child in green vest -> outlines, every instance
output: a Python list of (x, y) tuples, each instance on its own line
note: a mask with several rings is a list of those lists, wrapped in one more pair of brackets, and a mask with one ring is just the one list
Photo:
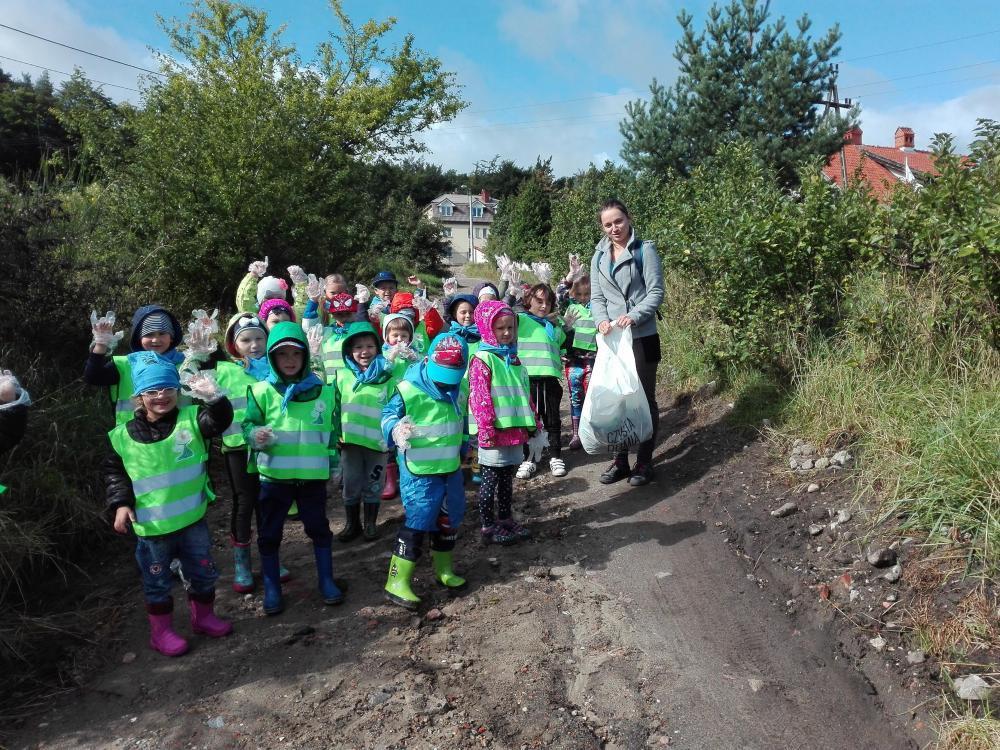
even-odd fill
[[(316, 293), (307, 307), (303, 324), (312, 336), (317, 327), (322, 331), (320, 342), (322, 365), (326, 384), (333, 384), (338, 370), (344, 368), (343, 346), (352, 322), (356, 320), (359, 307), (358, 300), (347, 292), (334, 293), (331, 297), (321, 299), (322, 292), (317, 287), (310, 290)], [(320, 324), (320, 304), (328, 316), (328, 324)]]
[(595, 360), (597, 347), (596, 340), (597, 329), (590, 308), (591, 283), (589, 275), (583, 273), (573, 281), (570, 289), (571, 301), (564, 316), (564, 328), (573, 333), (567, 351), (565, 370), (566, 381), (569, 388), (573, 436), (568, 447), (572, 450), (578, 450), (583, 447), (579, 437), (579, 426), (584, 402)]
[[(0, 370), (0, 455), (10, 451), (21, 439), (25, 432), (27, 424), (28, 408), (31, 403), (30, 395), (21, 385), (10, 370)], [(8, 489), (0, 483), (0, 495)]]
[(322, 382), (311, 370), (307, 336), (298, 324), (283, 321), (271, 329), (266, 343), (270, 372), (265, 380), (251, 385), (247, 391), (247, 405), (243, 423), (243, 435), (250, 449), (250, 466), (260, 474), (258, 545), (261, 558), (265, 614), (277, 614), (284, 609), (281, 587), (279, 554), (285, 520), (291, 506), (295, 502), (306, 533), (313, 542), (319, 590), (325, 604), (341, 604), (344, 596), (332, 578), (332, 537), (326, 512), (326, 484), (331, 472), (331, 462), (336, 451), (332, 427), (334, 404), (333, 389)]
[[(445, 309), (445, 318), (449, 325), (449, 331), (465, 340), (469, 348), (470, 364), (479, 347), (481, 337), (474, 318), (476, 308), (479, 303), (478, 298), (470, 294), (454, 295), (447, 301)], [(478, 427), (474, 414), (470, 409), (469, 416), (469, 426), (470, 442), (469, 457), (472, 479), (478, 485), (481, 481), (478, 458)], [(468, 369), (461, 385), (467, 398), (469, 393), (469, 372)], [(454, 283), (454, 278), (445, 280), (446, 286), (449, 282)]]
[(178, 407), (180, 381), (175, 364), (153, 352), (143, 352), (135, 357), (132, 367), (133, 394), (137, 403), (133, 418), (108, 433), (113, 453), (104, 464), (104, 479), (115, 532), (126, 534), (130, 527), (137, 535), (136, 559), (140, 569), (149, 621), (151, 648), (167, 656), (178, 656), (188, 650), (188, 642), (172, 630), (171, 561), (178, 558), (184, 578), (190, 583), (189, 604), (193, 632), (219, 638), (231, 633), (231, 625), (214, 615), (215, 584), (218, 576), (211, 554), (212, 538), (204, 518), (210, 496), (207, 466), (210, 439), (221, 434), (232, 422), (233, 408), (215, 382), (205, 374), (192, 374), (185, 384), (191, 396), (204, 402), (205, 406)]
[[(390, 365), (392, 374), (392, 387), (389, 392), (392, 393), (396, 383), (402, 380), (408, 367), (415, 361), (419, 359), (419, 355), (412, 347), (414, 328), (412, 319), (408, 316), (400, 313), (389, 313), (382, 318), (382, 335), (383, 339), (382, 354)], [(385, 481), (381, 494), (381, 500), (388, 500), (399, 494), (399, 470), (394, 450), (387, 453)]]
[[(346, 525), (338, 535), (339, 541), (346, 542), (355, 539), (363, 532), (365, 539), (372, 540), (377, 537), (377, 521), (386, 465), (386, 445), (380, 429), (381, 413), (393, 387), (391, 367), (379, 350), (379, 338), (369, 322), (352, 323), (343, 345), (344, 367), (338, 370), (333, 383), (335, 402), (333, 433), (340, 446)], [(361, 504), (364, 508), (363, 528), (361, 521)]]
[(411, 366), (382, 413), (382, 433), (390, 449), (396, 451), (400, 472), (401, 497), (406, 515), (405, 523), (398, 532), (385, 589), (387, 599), (408, 609), (416, 609), (421, 600), (411, 589), (412, 576), (425, 536), (429, 533), (433, 568), (437, 582), (453, 591), (462, 589), (467, 583), (453, 571), (453, 552), (457, 529), (465, 513), (465, 499), (460, 460), (467, 448), (466, 417), (467, 405), (462, 397), (460, 385), (467, 366), (467, 346), (462, 339), (450, 333), (442, 333), (432, 341), (426, 357)]
[[(549, 466), (553, 476), (561, 477), (567, 474), (565, 463), (561, 457), (561, 421), (560, 408), (563, 391), (560, 380), (562, 375), (562, 357), (566, 344), (566, 334), (560, 322), (550, 320), (556, 304), (555, 293), (547, 284), (539, 283), (530, 288), (523, 301), (526, 312), (518, 313), (518, 356), (529, 374), (530, 395), (547, 433), (550, 456)], [(521, 479), (531, 478), (537, 471), (536, 461), (540, 456), (540, 451), (529, 451), (526, 445), (524, 458), (515, 475)]]
[(499, 301), (485, 301), (477, 307), (475, 317), (481, 340), (476, 355), (470, 359), (469, 375), (470, 391), (469, 412), (479, 425), (479, 457), (482, 479), (479, 492), (479, 508), (481, 520), (481, 537), (485, 543), (511, 544), (531, 537), (530, 532), (514, 520), (512, 513), (512, 489), (515, 470), (521, 462), (524, 447), (532, 436), (542, 429), (534, 413), (529, 395), (528, 375), (517, 354), (517, 316), (507, 304)]

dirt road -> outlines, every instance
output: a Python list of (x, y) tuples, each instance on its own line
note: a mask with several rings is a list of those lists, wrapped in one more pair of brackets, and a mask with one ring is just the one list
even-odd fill
[[(434, 589), (426, 556), (416, 588), (427, 595), (418, 616), (384, 603), (381, 595), (392, 531), (402, 517), (397, 500), (386, 506), (380, 541), (335, 547), (335, 571), (351, 583), (346, 605), (324, 608), (315, 594), (310, 548), (299, 530), (289, 527), (285, 561), (296, 577), (286, 588), (289, 607), (278, 617), (262, 616), (259, 594), (245, 597), (230, 592), (228, 574), (220, 581), (219, 609), (235, 621), (236, 633), (220, 642), (195, 637), (189, 655), (169, 660), (148, 650), (139, 589), (125, 553), (120, 558), (123, 600), (136, 602), (121, 622), (111, 622), (94, 638), (111, 662), (81, 689), (53, 702), (52, 709), (32, 719), (10, 740), (10, 747), (211, 748), (647, 748), (913, 748), (906, 732), (884, 716), (868, 683), (839, 655), (829, 634), (807, 617), (786, 614), (782, 594), (762, 585), (754, 566), (726, 544), (737, 506), (745, 501), (748, 485), (770, 463), (764, 446), (747, 441), (727, 424), (725, 404), (675, 409), (665, 412), (655, 483), (645, 488), (605, 487), (597, 481), (602, 461), (572, 453), (567, 478), (542, 477), (515, 485), (516, 509), (536, 534), (534, 541), (510, 548), (480, 546), (473, 509), (458, 546), (458, 566), (470, 580), (470, 591), (455, 600)], [(221, 504), (210, 512), (223, 571), (231, 573), (224, 531), (227, 509)], [(337, 503), (331, 502), (335, 529), (342, 523)]]

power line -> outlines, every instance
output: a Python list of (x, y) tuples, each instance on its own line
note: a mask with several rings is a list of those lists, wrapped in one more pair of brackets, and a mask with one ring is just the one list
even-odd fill
[(867, 100), (874, 97), (892, 95), (900, 92), (930, 88), (978, 80), (989, 79), (995, 78), (1000, 75), (1000, 71), (988, 74), (926, 84), (918, 86), (907, 87), (902, 89), (888, 89), (881, 91), (877, 91), (866, 94), (861, 94), (858, 98)]
[(78, 52), (144, 72), (166, 78), (165, 74), (145, 68), (120, 60), (112, 58), (96, 53), (69, 45), (20, 29), (4, 24), (0, 23), (0, 27), (62, 47)]
[[(0, 59), (8, 60), (8, 61), (41, 69), (48, 72), (54, 73), (68, 77), (72, 77), (71, 73), (55, 69), (18, 59), (0, 55)], [(99, 84), (119, 88), (138, 93), (142, 92), (137, 89), (117, 84), (92, 79), (88, 77), (88, 81)]]
[(842, 88), (849, 88), (854, 89), (869, 86), (877, 86), (888, 82), (918, 78), (944, 72), (948, 72), (998, 63), (1000, 63), (1000, 59), (995, 59), (976, 63), (928, 71), (922, 73), (914, 74), (865, 83), (853, 84), (844, 84)]
[(541, 124), (571, 120), (575, 121), (584, 120), (592, 120), (600, 118), (620, 118), (624, 116), (624, 111), (619, 112), (599, 113), (588, 115), (569, 116), (564, 117), (490, 124), (486, 124), (461, 126), (433, 131), (438, 133), (445, 132), (462, 132), (470, 130), (487, 129), (502, 129), (515, 128), (515, 126), (531, 125), (533, 126)]
[(597, 95), (570, 99), (546, 101), (533, 104), (516, 105), (510, 106), (471, 111), (464, 113), (469, 115), (528, 108), (533, 108), (551, 105), (614, 98), (625, 96), (633, 96), (630, 94), (608, 94), (606, 95)]
[(928, 48), (954, 42), (977, 38), (994, 34), (1000, 33), (1000, 29), (937, 41), (915, 46), (886, 51), (837, 61), (845, 63), (854, 62), (873, 58)]

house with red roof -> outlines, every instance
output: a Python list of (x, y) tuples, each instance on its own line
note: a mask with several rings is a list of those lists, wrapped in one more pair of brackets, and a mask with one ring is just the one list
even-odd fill
[(838, 152), (831, 155), (823, 170), (824, 177), (840, 187), (856, 185), (859, 180), (867, 183), (875, 197), (881, 202), (888, 202), (894, 189), (901, 184), (916, 188), (924, 184), (927, 179), (937, 175), (932, 151), (914, 149), (914, 131), (908, 127), (898, 127), (895, 132), (895, 143), (894, 147), (865, 145), (862, 140), (862, 129), (856, 126), (845, 133), (844, 143)]

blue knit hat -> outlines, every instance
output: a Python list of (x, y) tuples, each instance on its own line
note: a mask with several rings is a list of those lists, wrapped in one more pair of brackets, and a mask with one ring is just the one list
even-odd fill
[(142, 351), (134, 352), (128, 356), (134, 388), (131, 396), (135, 397), (150, 390), (157, 390), (165, 388), (180, 388), (179, 376), (176, 366), (170, 361), (152, 351)]

